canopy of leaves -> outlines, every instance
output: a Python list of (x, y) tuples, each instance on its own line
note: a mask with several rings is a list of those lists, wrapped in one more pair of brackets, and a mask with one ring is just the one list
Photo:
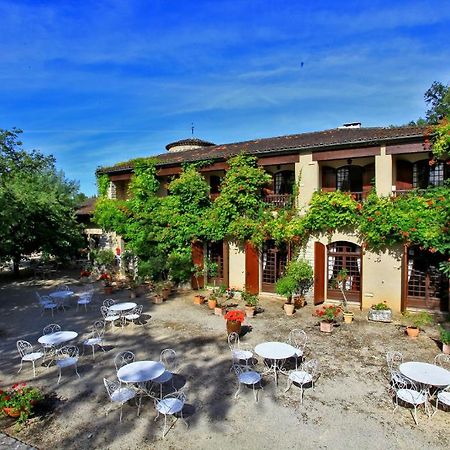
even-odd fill
[(450, 117), (450, 86), (437, 81), (434, 81), (430, 87), (425, 93), (424, 98), (429, 108), (426, 113), (426, 121), (431, 124), (436, 124), (445, 117)]
[(82, 231), (75, 219), (75, 206), (78, 189), (78, 184), (65, 179), (63, 174), (56, 171), (54, 157), (46, 156), (36, 151), (28, 152), (23, 149), (18, 137), (22, 130), (12, 130), (0, 130), (0, 234), (2, 238), (0, 242), (0, 258), (11, 258), (18, 262), (21, 256), (29, 254), (33, 252), (42, 251), (62, 258), (74, 255), (82, 245)]

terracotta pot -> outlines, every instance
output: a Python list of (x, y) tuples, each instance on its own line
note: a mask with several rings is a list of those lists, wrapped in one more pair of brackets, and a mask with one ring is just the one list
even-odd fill
[(352, 323), (352, 322), (354, 318), (354, 313), (352, 312), (344, 312), (343, 314), (344, 322), (347, 323)]
[(417, 338), (420, 332), (420, 329), (415, 327), (408, 327), (407, 325), (406, 329), (406, 333), (407, 333), (409, 337)]
[(200, 305), (204, 303), (205, 297), (199, 294), (198, 294), (194, 296), (194, 304), (196, 304)]
[(294, 296), (293, 299), (295, 308), (300, 308), (304, 307), (306, 302), (305, 297), (301, 296)]
[(162, 291), (162, 297), (164, 301), (167, 300), (170, 294), (170, 289), (166, 288), (165, 287)]
[(227, 334), (229, 334), (233, 332), (235, 332), (240, 335), (241, 331), (241, 326), (242, 326), (241, 322), (237, 321), (229, 321), (229, 319), (226, 323), (227, 330)]
[(112, 294), (113, 291), (113, 287), (111, 286), (105, 286), (104, 289), (104, 293), (108, 295)]
[(450, 344), (444, 344), (443, 342), (442, 351), (443, 353), (449, 355), (450, 355)]
[(3, 410), (5, 414), (11, 417), (16, 418), (20, 416), (21, 412), (20, 410), (12, 407), (3, 407)]
[(284, 309), (286, 313), (286, 315), (291, 316), (294, 314), (295, 305), (292, 303), (285, 303), (284, 305)]
[(217, 307), (217, 305), (214, 309), (214, 314), (218, 316), (223, 316), (225, 314), (226, 308), (222, 307)]
[(320, 331), (323, 332), (327, 333), (331, 333), (333, 329), (333, 324), (332, 322), (322, 321), (320, 323)]
[(156, 304), (161, 304), (163, 303), (163, 299), (162, 296), (158, 295), (155, 295), (153, 298), (153, 303)]
[(216, 307), (217, 303), (217, 300), (215, 299), (208, 299), (208, 308), (212, 310)]
[(255, 313), (255, 309), (257, 309), (253, 306), (245, 306), (245, 309), (246, 317), (254, 317)]

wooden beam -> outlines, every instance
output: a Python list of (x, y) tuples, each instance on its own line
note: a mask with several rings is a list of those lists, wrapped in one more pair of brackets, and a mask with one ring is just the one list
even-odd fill
[(423, 143), (411, 143), (407, 144), (391, 145), (386, 147), (386, 154), (397, 154), (416, 153), (427, 152), (430, 150), (426, 150)]
[(110, 181), (117, 181), (130, 180), (132, 175), (132, 173), (126, 173), (124, 174), (112, 175), (108, 178), (110, 178)]
[(285, 155), (276, 156), (264, 157), (258, 158), (258, 164), (262, 166), (279, 165), (299, 162), (299, 153), (295, 153), (297, 154)]
[(326, 161), (342, 159), (357, 158), (371, 156), (380, 155), (381, 150), (379, 146), (375, 147), (351, 148), (337, 150), (333, 150), (314, 152), (312, 155), (312, 161)]

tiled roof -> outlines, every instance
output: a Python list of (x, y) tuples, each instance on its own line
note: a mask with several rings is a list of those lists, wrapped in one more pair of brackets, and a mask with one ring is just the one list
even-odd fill
[(196, 138), (187, 138), (189, 139), (185, 139), (170, 143), (166, 145), (166, 149), (169, 150), (174, 147), (179, 146), (198, 146), (205, 147), (214, 146), (215, 144), (211, 142), (206, 141)]
[(97, 198), (93, 197), (95, 198), (90, 198), (85, 201), (76, 211), (76, 215), (89, 215), (93, 214), (94, 209)]
[[(178, 165), (184, 162), (190, 162), (208, 159), (219, 160), (224, 160), (236, 154), (245, 153), (254, 155), (290, 153), (301, 150), (317, 151), (345, 146), (349, 147), (377, 145), (382, 142), (417, 139), (423, 137), (426, 127), (410, 126), (397, 127), (340, 128), (314, 132), (260, 139), (228, 144), (216, 145), (208, 147), (171, 153), (167, 153), (151, 156), (158, 159), (158, 166)], [(129, 172), (133, 167), (133, 160), (110, 167), (105, 167), (98, 169), (99, 173)]]

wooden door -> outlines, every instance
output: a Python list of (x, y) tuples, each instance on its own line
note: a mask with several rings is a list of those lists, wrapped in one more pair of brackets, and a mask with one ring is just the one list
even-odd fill
[(402, 160), (397, 160), (396, 169), (396, 190), (411, 190), (413, 187), (413, 166), (410, 162)]
[(319, 242), (315, 242), (314, 245), (314, 304), (316, 305), (325, 302), (325, 245)]
[[(203, 242), (197, 241), (191, 244), (192, 260), (193, 264), (202, 268), (204, 267), (204, 249)], [(191, 283), (192, 289), (202, 289), (204, 286), (204, 277), (203, 275), (196, 278), (194, 275), (191, 278)], [(196, 283), (198, 279), (198, 284)]]
[(245, 285), (246, 291), (252, 294), (259, 294), (259, 256), (258, 251), (249, 241), (245, 245)]

